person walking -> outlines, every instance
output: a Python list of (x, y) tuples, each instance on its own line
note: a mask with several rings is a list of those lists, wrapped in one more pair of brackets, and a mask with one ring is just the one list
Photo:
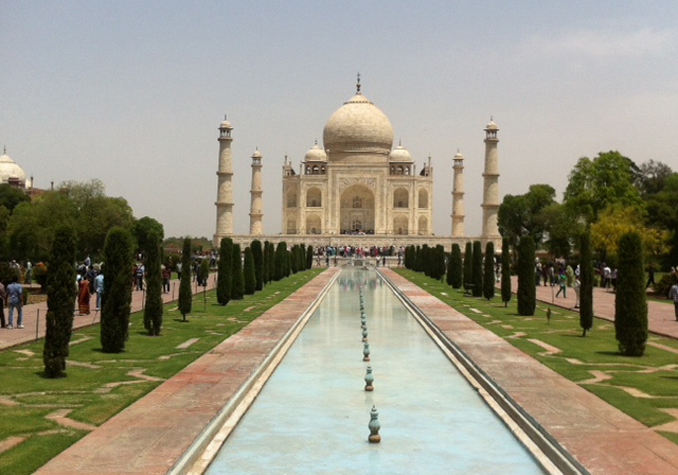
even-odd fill
[(564, 272), (560, 272), (558, 277), (559, 285), (559, 289), (555, 296), (555, 297), (559, 297), (560, 293), (563, 292), (563, 298), (567, 298), (566, 292), (567, 284), (567, 278)]
[(96, 293), (96, 311), (100, 311), (101, 307), (102, 295), (104, 291), (104, 278), (103, 269), (101, 269), (99, 274), (95, 277), (94, 282), (94, 289)]
[(674, 309), (675, 313), (676, 321), (678, 321), (678, 284), (674, 284), (671, 288), (668, 297), (673, 300), (674, 304)]
[(12, 283), (7, 286), (7, 292), (9, 311), (8, 325), (7, 328), (12, 330), (13, 326), (13, 318), (15, 307), (17, 310), (17, 328), (22, 329), (24, 328), (23, 324), (22, 297), (23, 287), (18, 282), (19, 278), (15, 275), (12, 279)]
[(654, 265), (650, 265), (648, 271), (648, 280), (646, 285), (646, 289), (652, 284), (654, 287), (655, 283), (655, 270), (653, 266)]
[(573, 286), (575, 292), (576, 300), (574, 309), (575, 308), (579, 308), (580, 306), (580, 295), (581, 283), (579, 279), (579, 276), (576, 276), (574, 281)]
[(4, 312), (5, 302), (7, 297), (5, 287), (0, 281), (0, 320), (1, 328), (5, 328), (6, 326), (5, 316)]

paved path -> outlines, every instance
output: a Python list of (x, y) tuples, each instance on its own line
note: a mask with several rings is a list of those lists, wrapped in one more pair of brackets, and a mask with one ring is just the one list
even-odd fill
[[(47, 309), (47, 301), (39, 303), (27, 305), (23, 307), (23, 319), (24, 329), (18, 329), (16, 311), (14, 317), (14, 330), (0, 329), (0, 350), (44, 337), (45, 333), (45, 316)], [(73, 328), (79, 328), (100, 322), (100, 313), (94, 311), (96, 296), (93, 295), (91, 301), (92, 314), (88, 315), (79, 315), (76, 310)], [(143, 309), (145, 292), (133, 290), (132, 297), (131, 311), (136, 312)], [(173, 280), (170, 284), (170, 293), (163, 293), (163, 302), (169, 302), (178, 299), (179, 289), (179, 280)], [(216, 273), (211, 273), (208, 282), (207, 290), (213, 289), (216, 285)], [(203, 287), (197, 287), (192, 282), (192, 289), (194, 293), (203, 292)], [(7, 321), (8, 310), (5, 309), (5, 316)]]
[[(675, 316), (674, 307), (671, 302), (660, 302), (648, 300), (648, 318), (649, 330), (655, 333), (674, 338), (678, 338), (678, 322)], [(595, 316), (610, 321), (614, 322), (615, 306), (615, 293), (606, 290), (599, 287), (594, 287), (593, 292), (593, 296), (594, 312)], [(567, 297), (555, 297), (559, 287), (542, 286), (537, 286), (537, 299), (544, 302), (552, 303), (558, 306), (574, 310), (575, 302), (575, 293), (573, 288), (567, 288)], [(517, 276), (512, 277), (512, 290), (515, 292), (517, 288)]]

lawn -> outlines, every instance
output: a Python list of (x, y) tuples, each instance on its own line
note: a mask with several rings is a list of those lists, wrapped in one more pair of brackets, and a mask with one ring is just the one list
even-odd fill
[[(537, 309), (533, 317), (517, 316), (515, 293), (506, 309), (497, 294), (491, 301), (464, 295), (462, 291), (454, 289), (444, 283), (431, 279), (420, 273), (405, 269), (397, 269), (398, 273), (481, 325), (560, 374), (583, 387), (647, 426), (655, 427), (677, 420), (662, 408), (678, 411), (678, 341), (653, 334), (649, 336), (645, 356), (639, 358), (621, 356), (618, 351), (613, 322), (595, 318), (593, 327), (584, 339), (579, 323), (579, 314), (541, 302), (537, 302)], [(535, 339), (562, 350), (557, 354), (547, 354), (544, 349), (527, 339)], [(657, 431), (674, 442), (678, 444), (678, 431)], [(547, 319), (547, 309), (551, 309), (551, 319)], [(661, 346), (676, 350), (674, 352), (661, 348)], [(473, 312), (470, 308), (480, 310), (480, 314)]]
[[(101, 350), (98, 325), (73, 331), (66, 378), (48, 379), (43, 376), (42, 351), (44, 340), (0, 351), (0, 402), (2, 413), (0, 420), (0, 473), (29, 474), (99, 425), (152, 390), (164, 381), (210, 350), (309, 281), (324, 269), (315, 268), (267, 285), (262, 291), (238, 301), (232, 301), (226, 306), (217, 305), (215, 291), (194, 295), (193, 308), (187, 322), (183, 322), (175, 302), (166, 304), (161, 336), (149, 337), (143, 327), (143, 314), (139, 312), (132, 315), (128, 342), (124, 354), (104, 354)], [(192, 339), (197, 340), (185, 348), (176, 348)]]

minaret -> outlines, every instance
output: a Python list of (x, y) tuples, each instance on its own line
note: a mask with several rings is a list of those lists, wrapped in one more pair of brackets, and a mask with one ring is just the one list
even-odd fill
[(498, 163), (498, 155), (497, 146), (498, 142), (497, 133), (499, 129), (496, 123), (491, 120), (485, 128), (486, 136), (484, 141), (486, 145), (485, 153), (483, 197), (483, 202), (481, 206), (483, 210), (482, 238), (487, 239), (498, 239), (501, 237), (498, 230), (497, 220), (497, 216), (499, 205), (499, 197), (498, 180), (499, 176)]
[(262, 180), (261, 175), (262, 165), (261, 161), (262, 155), (257, 148), (252, 156), (252, 175), (251, 188), (250, 225), (250, 235), (262, 235), (262, 192)]
[(463, 155), (459, 151), (454, 155), (453, 174), (453, 187), (452, 196), (453, 200), (452, 207), (452, 237), (465, 237), (464, 219), (464, 180), (463, 173), (464, 167), (463, 163), (464, 159)]
[(218, 143), (219, 141), (219, 165), (217, 173), (218, 179), (217, 201), (215, 203), (217, 208), (216, 227), (216, 232), (214, 236), (214, 243), (215, 247), (219, 247), (221, 239), (225, 236), (233, 235), (233, 194), (232, 181), (233, 173), (231, 147), (232, 138), (231, 135), (233, 128), (225, 116), (225, 119), (218, 128), (219, 132)]

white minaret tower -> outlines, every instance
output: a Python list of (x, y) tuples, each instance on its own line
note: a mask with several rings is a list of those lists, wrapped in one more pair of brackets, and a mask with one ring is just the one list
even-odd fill
[(464, 159), (463, 155), (459, 151), (454, 155), (453, 176), (453, 188), (452, 195), (453, 199), (452, 210), (452, 237), (465, 237), (464, 218), (464, 182), (463, 171), (464, 167), (463, 163)]
[(262, 155), (257, 148), (252, 156), (252, 175), (251, 188), (250, 225), (250, 235), (262, 235), (262, 219), (263, 215), (262, 210), (262, 176), (261, 178), (262, 165), (261, 161)]
[(215, 247), (219, 247), (221, 239), (225, 236), (233, 235), (233, 194), (232, 181), (233, 173), (231, 147), (232, 138), (231, 135), (233, 128), (225, 116), (225, 120), (219, 125), (219, 165), (217, 173), (218, 179), (217, 201), (215, 203), (217, 209), (216, 224), (216, 232), (214, 236), (214, 243)]
[(490, 120), (485, 129), (486, 137), (484, 141), (486, 145), (485, 153), (483, 198), (483, 202), (481, 206), (483, 210), (482, 238), (487, 239), (498, 239), (501, 237), (498, 230), (497, 216), (499, 205), (499, 197), (498, 180), (499, 176), (498, 163), (498, 155), (497, 146), (498, 142), (497, 133), (499, 129), (496, 123)]

